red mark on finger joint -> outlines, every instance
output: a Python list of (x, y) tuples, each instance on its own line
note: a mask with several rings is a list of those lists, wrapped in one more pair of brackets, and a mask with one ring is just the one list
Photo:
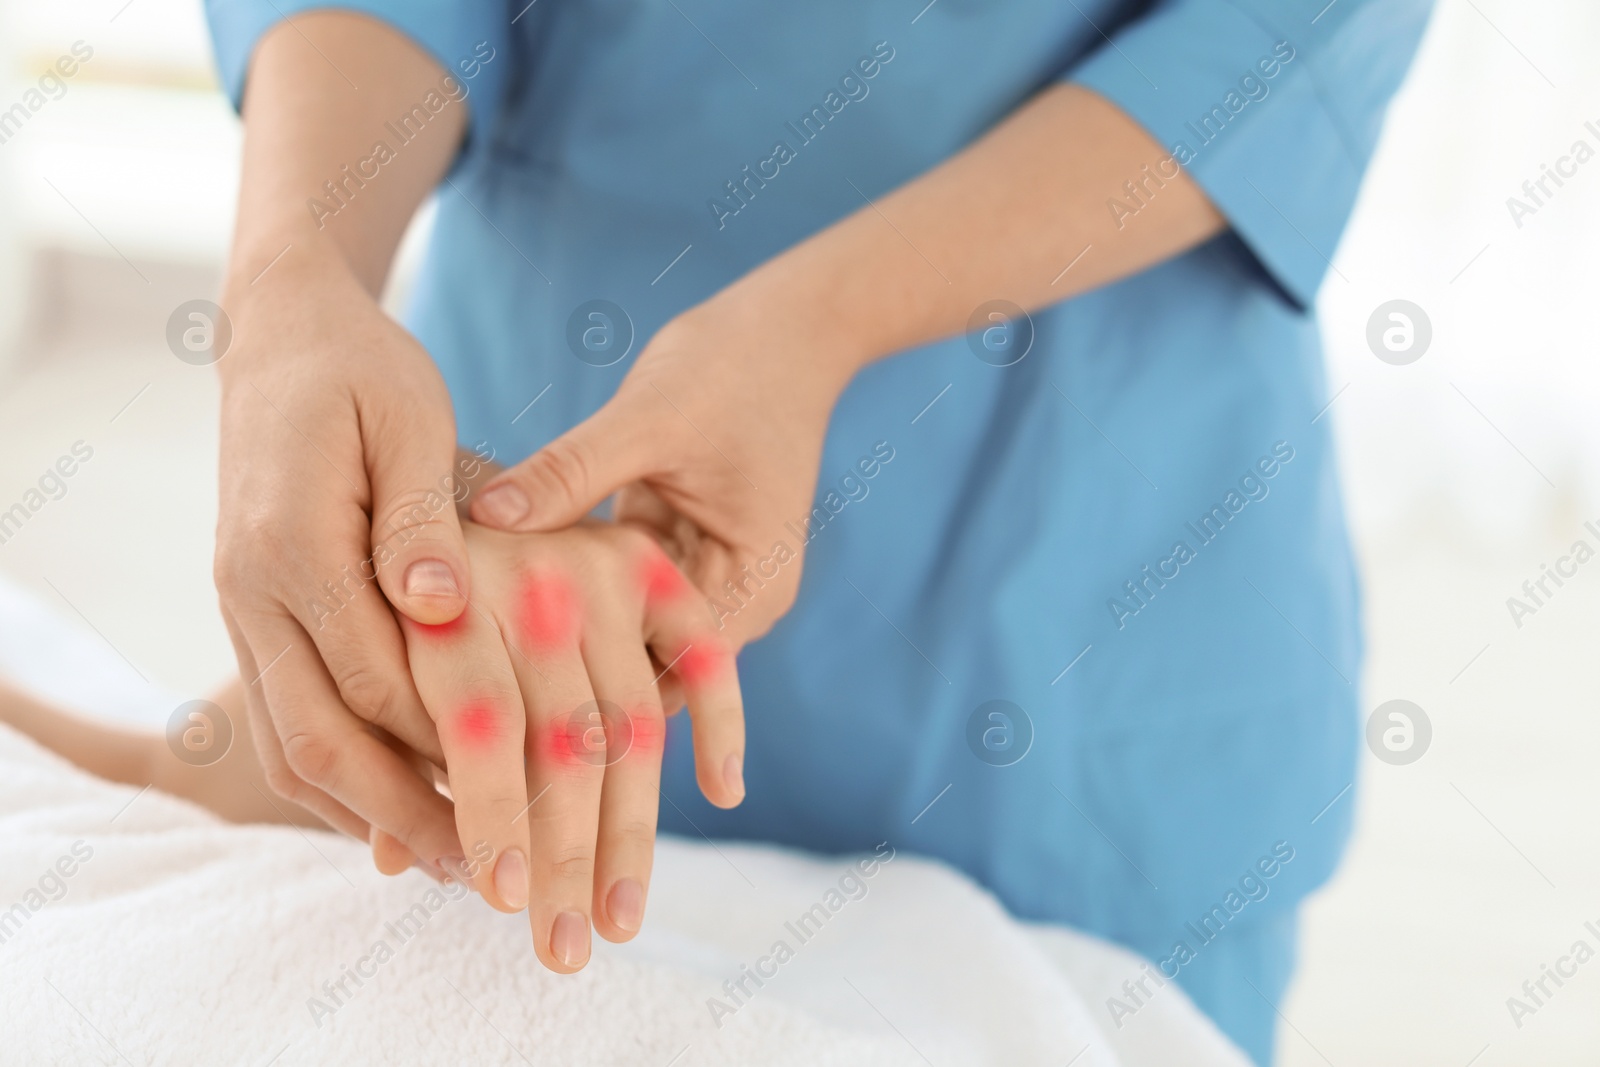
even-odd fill
[(608, 767), (635, 753), (658, 760), (664, 736), (663, 721), (659, 707), (647, 705), (630, 712), (607, 700), (585, 702), (570, 713), (547, 724), (541, 731), (543, 757), (554, 765), (569, 767), (579, 766)]
[(563, 767), (600, 766), (606, 762), (608, 747), (606, 724), (600, 711), (592, 702), (577, 709), (572, 713), (549, 723), (543, 729), (543, 754), (552, 763)]
[(651, 606), (672, 601), (689, 592), (688, 582), (680, 571), (659, 548), (651, 547), (642, 559), (639, 569), (639, 578), (647, 604)]
[(505, 718), (490, 701), (474, 701), (460, 708), (452, 718), (451, 728), (457, 739), (476, 749), (486, 749), (496, 746), (505, 736)]
[(664, 741), (664, 722), (659, 707), (645, 706), (623, 715), (608, 732), (608, 745), (623, 755), (650, 758), (658, 757)]
[(729, 665), (730, 657), (726, 648), (719, 639), (711, 636), (702, 636), (687, 644), (678, 654), (670, 669), (689, 687), (698, 687), (715, 682), (723, 675)]
[(466, 630), (469, 608), (464, 608), (460, 615), (446, 623), (430, 624), (407, 620), (419, 634), (431, 640), (446, 642), (462, 634)]
[(525, 574), (517, 591), (516, 620), (520, 635), (525, 644), (542, 651), (569, 646), (574, 643), (581, 624), (581, 612), (576, 592), (562, 575), (546, 571), (536, 571)]

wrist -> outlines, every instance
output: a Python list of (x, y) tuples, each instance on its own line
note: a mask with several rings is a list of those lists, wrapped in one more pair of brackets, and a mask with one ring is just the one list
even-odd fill
[(838, 278), (813, 269), (793, 250), (760, 266), (680, 317), (691, 329), (754, 339), (749, 348), (770, 353), (806, 370), (805, 380), (831, 401), (839, 395), (861, 368), (883, 355), (875, 346), (872, 325), (863, 322), (854, 305), (838, 288)]
[(315, 317), (315, 308), (331, 300), (339, 302), (347, 315), (355, 312), (363, 300), (376, 309), (376, 303), (337, 248), (316, 235), (279, 229), (262, 231), (249, 241), (242, 241), (231, 251), (219, 302), (233, 324), (235, 354), (216, 364), (225, 383), (236, 369), (243, 371), (253, 353), (271, 351), (273, 346), (262, 340), (283, 336), (289, 323), (303, 323)]
[(818, 363), (819, 370), (837, 379), (840, 389), (866, 365), (932, 339), (926, 322), (944, 313), (952, 298), (951, 281), (893, 229), (886, 239), (882, 222), (875, 214), (858, 211), (759, 266), (708, 301), (707, 305), (735, 304), (763, 333), (797, 337)]

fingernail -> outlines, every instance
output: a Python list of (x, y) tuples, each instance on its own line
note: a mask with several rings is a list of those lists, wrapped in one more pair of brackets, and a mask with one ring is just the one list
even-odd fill
[(519, 911), (526, 907), (528, 900), (528, 864), (521, 849), (512, 848), (504, 852), (496, 863), (494, 874), (494, 884), (496, 892), (507, 906)]
[(724, 777), (727, 788), (741, 799), (745, 796), (745, 786), (742, 773), (742, 757), (735, 752), (726, 759), (724, 770)]
[(439, 858), (437, 866), (444, 876), (444, 884), (451, 884), (457, 881), (468, 882), (464, 870), (465, 857), (452, 855)]
[(437, 867), (419, 859), (414, 862), (412, 866), (437, 882), (442, 884), (446, 881), (445, 877)]
[(509, 526), (521, 520), (529, 511), (529, 502), (522, 490), (513, 484), (506, 483), (488, 490), (479, 497), (477, 502), (479, 510), (496, 524)]
[(625, 878), (618, 881), (611, 890), (607, 900), (607, 909), (610, 919), (615, 926), (630, 933), (637, 931), (642, 924), (644, 908), (644, 890), (639, 882), (630, 878)]
[(553, 923), (550, 946), (552, 954), (566, 966), (575, 967), (587, 960), (590, 951), (588, 922), (584, 914), (573, 909), (559, 914)]
[(412, 563), (406, 571), (404, 585), (406, 596), (432, 596), (441, 597), (458, 595), (459, 587), (449, 566), (441, 561), (429, 559)]

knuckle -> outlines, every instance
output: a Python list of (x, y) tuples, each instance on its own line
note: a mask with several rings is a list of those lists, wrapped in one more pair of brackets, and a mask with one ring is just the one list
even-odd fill
[(275, 764), (264, 769), (264, 775), (270, 789), (280, 798), (293, 803), (298, 803), (304, 789), (301, 781), (287, 764)]
[(420, 817), (408, 813), (403, 815), (390, 827), (384, 829), (396, 842), (415, 854), (421, 855), (417, 848), (413, 848), (413, 843), (419, 844), (423, 841), (427, 825)]
[(535, 473), (548, 484), (547, 489), (552, 489), (570, 500), (585, 499), (592, 479), (590, 462), (583, 448), (564, 438), (559, 438), (542, 449)]
[(374, 516), (373, 542), (383, 541), (398, 549), (416, 539), (438, 541), (445, 536), (444, 523), (441, 517), (448, 507), (453, 506), (454, 497), (436, 489), (409, 489), (387, 498), (381, 511)]
[(592, 848), (580, 846), (571, 846), (558, 850), (547, 858), (546, 869), (551, 880), (557, 882), (578, 882), (586, 884), (592, 882), (595, 866), (595, 856)]
[(526, 715), (520, 709), (520, 697), (501, 697), (495, 699), (473, 700), (458, 705), (443, 714), (439, 720), (441, 734), (479, 744), (487, 742), (491, 748), (520, 743)]
[(656, 834), (656, 820), (652, 817), (632, 816), (620, 820), (612, 832), (615, 839), (633, 849), (642, 849), (647, 853), (653, 845)]
[(337, 777), (340, 757), (337, 748), (322, 736), (306, 731), (297, 731), (283, 738), (284, 755), (289, 769), (302, 780), (316, 785), (330, 792)]
[(250, 588), (253, 577), (259, 576), (259, 568), (254, 567), (250, 550), (230, 537), (218, 541), (213, 561), (213, 578), (220, 593), (230, 599), (241, 594)]
[(386, 726), (393, 721), (398, 699), (394, 686), (372, 668), (364, 664), (334, 667), (335, 681), (342, 700), (354, 713), (367, 722)]

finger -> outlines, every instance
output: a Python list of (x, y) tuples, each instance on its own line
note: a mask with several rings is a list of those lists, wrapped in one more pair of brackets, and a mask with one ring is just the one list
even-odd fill
[(454, 422), (435, 418), (399, 421), (400, 416), (388, 409), (361, 412), (365, 448), (373, 497), (372, 545), (379, 584), (395, 609), (417, 622), (436, 625), (450, 622), (465, 610), (470, 591), (470, 578), (464, 541), (455, 506), (468, 489), (455, 467)]
[[(387, 875), (399, 874), (412, 866), (441, 884), (446, 881), (446, 874), (442, 869), (421, 860), (396, 838), (377, 827), (372, 827), (369, 841), (376, 869)], [(439, 784), (437, 767), (392, 736), (380, 732), (379, 739), (409, 764), (424, 781), (431, 782), (437, 790)]]
[(698, 784), (709, 802), (725, 809), (739, 805), (745, 794), (743, 767), (745, 734), (742, 698), (733, 651), (726, 638), (712, 626), (701, 600), (674, 567), (675, 579), (666, 576), (671, 564), (660, 553), (646, 556), (646, 638), (658, 661), (664, 665), (662, 682), (670, 679), (680, 686), (690, 712)]
[(476, 860), (468, 876), (473, 888), (498, 909), (515, 913), (528, 905), (529, 879), (527, 823), (519, 818), (527, 803), (527, 780), (524, 759), (525, 710), (502, 635), (493, 622), (471, 606), (451, 624), (433, 628), (406, 620), (402, 623), (414, 680), (436, 724), (449, 770), (458, 836)]
[[(429, 760), (442, 765), (445, 761), (435, 725), (416, 689), (407, 657), (405, 640), (382, 589), (375, 584), (372, 559), (335, 571), (313, 598), (290, 604), (301, 627), (311, 638), (345, 705), (360, 718), (384, 730)], [(277, 648), (266, 654), (277, 655)]]
[(601, 796), (593, 906), (595, 929), (610, 942), (630, 940), (642, 925), (652, 866), (660, 795), (660, 770), (665, 724), (650, 658), (641, 641), (637, 617), (617, 611), (612, 619), (598, 619), (584, 637), (583, 656), (604, 724), (606, 766)]
[[(328, 826), (358, 839), (366, 839), (370, 833), (367, 822), (325, 793), (300, 779), (289, 767), (259, 684), (261, 673), (244, 631), (227, 608), (223, 606), (222, 615), (240, 667), (251, 734), (256, 754), (269, 788), (281, 799), (304, 809), (321, 820)], [(274, 808), (280, 805), (270, 797), (264, 797)], [(297, 822), (279, 808), (287, 822)]]
[(588, 419), (550, 443), (534, 455), (495, 477), (473, 499), (470, 508), (474, 521), (507, 531), (553, 530), (570, 526), (585, 516), (621, 486), (645, 476), (659, 451), (645, 435), (645, 423), (627, 402), (614, 398)]
[(564, 974), (582, 969), (590, 954), (590, 919), (605, 745), (605, 737), (579, 649), (581, 610), (573, 584), (559, 572), (533, 569), (517, 575), (502, 628), (510, 637), (511, 659), (529, 716), (526, 738), (528, 807), (523, 815), (530, 841), (530, 921), (536, 952), (547, 967)]
[(666, 716), (670, 718), (682, 711), (685, 705), (685, 698), (682, 685), (675, 676), (666, 672), (666, 664), (660, 663), (652, 653), (651, 660), (654, 675), (658, 677), (657, 686), (662, 707)]
[(369, 844), (373, 855), (374, 865), (379, 872), (390, 876), (397, 875), (410, 868), (417, 858), (398, 839), (373, 826), (369, 835)]
[(261, 644), (252, 643), (252, 652), (260, 659), (260, 647), (282, 648), (278, 662), (259, 679), (288, 768), (298, 779), (325, 792), (398, 839), (423, 860), (437, 864), (446, 858), (460, 863), (462, 850), (455, 831), (451, 804), (344, 706), (312, 643), (293, 620), (285, 617), (257, 623)]

